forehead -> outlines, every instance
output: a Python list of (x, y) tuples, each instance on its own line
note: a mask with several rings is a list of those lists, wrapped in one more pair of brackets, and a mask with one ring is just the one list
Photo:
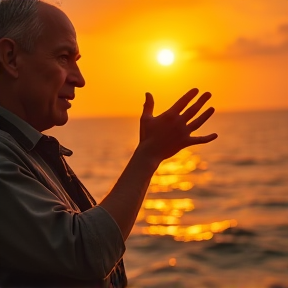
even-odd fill
[(70, 52), (78, 52), (78, 47), (76, 39), (76, 32), (73, 25), (69, 19), (64, 12), (57, 8), (53, 6), (43, 2), (39, 2), (39, 7), (38, 11), (40, 19), (43, 24), (43, 32), (39, 39), (39, 44), (47, 47), (54, 47), (54, 49), (61, 49), (65, 48), (71, 50)]

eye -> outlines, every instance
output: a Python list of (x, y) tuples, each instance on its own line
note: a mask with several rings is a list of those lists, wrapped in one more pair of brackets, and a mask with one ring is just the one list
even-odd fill
[(69, 61), (69, 55), (67, 54), (63, 54), (59, 56), (59, 58), (60, 62), (65, 64), (66, 63)]

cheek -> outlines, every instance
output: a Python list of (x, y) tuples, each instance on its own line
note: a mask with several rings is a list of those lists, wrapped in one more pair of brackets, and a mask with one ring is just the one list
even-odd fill
[(28, 98), (34, 98), (33, 100), (39, 103), (39, 98), (44, 102), (51, 102), (59, 93), (64, 85), (66, 81), (67, 75), (67, 71), (56, 62), (51, 63), (51, 62), (44, 61), (42, 62), (37, 62), (37, 65), (34, 63), (30, 65), (26, 65), (25, 69), (21, 73), (21, 86), (26, 93)]
[(48, 85), (52, 85), (53, 87), (57, 87), (61, 86), (65, 83), (67, 75), (66, 71), (64, 69), (56, 68), (52, 68), (54, 69), (49, 69), (49, 71), (45, 71), (45, 72), (43, 75), (43, 80), (47, 82), (45, 83)]

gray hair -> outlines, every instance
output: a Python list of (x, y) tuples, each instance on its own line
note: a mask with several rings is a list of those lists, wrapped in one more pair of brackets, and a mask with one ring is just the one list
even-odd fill
[(41, 34), (43, 29), (43, 24), (40, 20), (38, 14), (38, 4), (42, 0), (0, 0), (0, 38), (8, 38), (15, 41), (21, 48), (27, 52), (31, 52), (34, 50), (35, 44), (38, 38)]

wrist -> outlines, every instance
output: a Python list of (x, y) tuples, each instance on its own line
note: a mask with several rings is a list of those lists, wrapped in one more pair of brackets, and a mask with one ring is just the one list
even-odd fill
[(152, 153), (151, 152), (146, 142), (144, 142), (144, 141), (139, 143), (134, 153), (134, 154), (138, 159), (138, 156), (141, 160), (141, 161), (148, 170), (152, 170), (154, 174), (161, 162), (161, 160), (157, 156)]

